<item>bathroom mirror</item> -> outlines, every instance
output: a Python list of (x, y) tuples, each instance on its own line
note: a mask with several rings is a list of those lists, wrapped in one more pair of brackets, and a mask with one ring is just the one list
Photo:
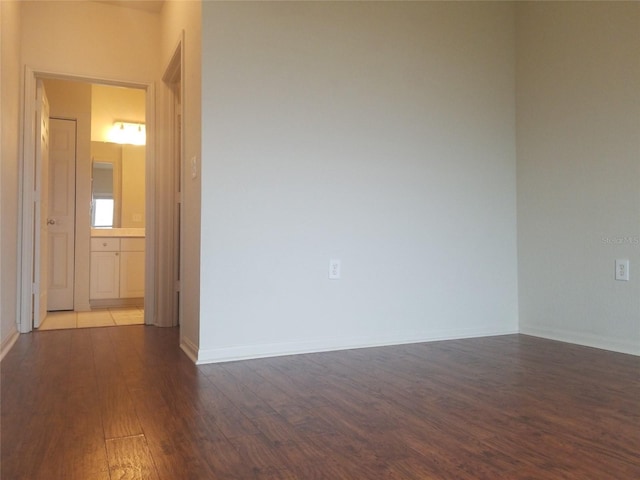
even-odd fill
[(93, 228), (145, 228), (145, 146), (122, 145), (104, 142), (92, 142), (92, 187), (91, 224)]

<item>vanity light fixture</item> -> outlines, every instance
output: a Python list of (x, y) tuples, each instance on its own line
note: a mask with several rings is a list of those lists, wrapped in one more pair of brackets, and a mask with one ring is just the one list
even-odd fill
[(109, 142), (120, 144), (145, 145), (146, 143), (146, 131), (145, 124), (120, 121), (116, 121), (109, 132), (108, 139)]

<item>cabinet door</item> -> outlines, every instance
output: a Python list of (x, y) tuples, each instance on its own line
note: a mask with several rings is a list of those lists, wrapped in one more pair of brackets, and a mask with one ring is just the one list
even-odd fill
[(111, 299), (119, 297), (120, 259), (118, 252), (91, 252), (91, 259), (90, 282), (90, 299)]
[(119, 293), (120, 298), (137, 298), (144, 297), (145, 261), (145, 253), (142, 251), (128, 251), (120, 253), (120, 289)]

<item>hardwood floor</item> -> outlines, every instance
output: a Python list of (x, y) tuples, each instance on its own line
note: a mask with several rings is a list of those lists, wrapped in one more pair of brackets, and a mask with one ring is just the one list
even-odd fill
[(178, 348), (178, 330), (140, 326), (51, 331), (22, 335), (1, 364), (1, 480), (238, 479), (640, 479), (640, 358), (519, 335), (449, 341), (274, 358), (195, 367)]

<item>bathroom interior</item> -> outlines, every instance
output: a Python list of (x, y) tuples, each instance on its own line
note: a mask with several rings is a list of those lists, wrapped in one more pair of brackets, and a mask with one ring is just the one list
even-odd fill
[[(48, 236), (48, 287), (47, 315), (37, 330), (115, 326), (144, 323), (145, 235), (145, 145), (146, 141), (145, 118), (145, 90), (56, 79), (43, 79), (42, 83), (50, 105), (48, 222), (52, 224)], [(63, 198), (68, 198), (70, 217), (67, 222), (70, 233), (68, 242), (54, 231), (66, 222), (63, 215), (56, 216), (56, 205), (64, 203)], [(75, 148), (67, 148), (68, 154), (62, 148), (75, 139)], [(69, 174), (61, 166), (66, 161)], [(64, 132), (64, 128), (72, 132), (68, 136)]]

